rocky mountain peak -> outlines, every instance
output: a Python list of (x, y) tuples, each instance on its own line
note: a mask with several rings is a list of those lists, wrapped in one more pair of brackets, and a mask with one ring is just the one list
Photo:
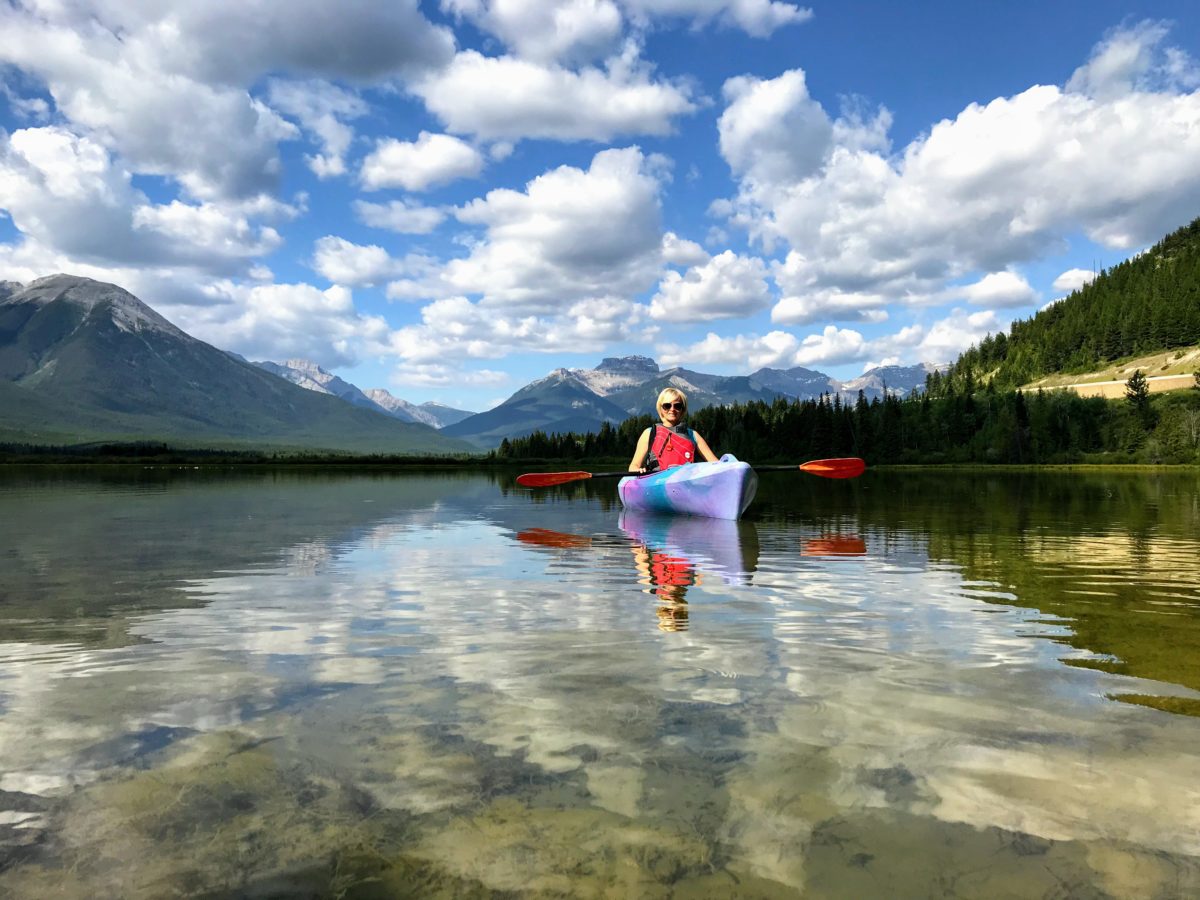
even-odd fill
[(644, 374), (647, 379), (660, 372), (660, 367), (652, 358), (636, 355), (622, 357), (612, 357), (604, 358), (596, 368), (596, 371), (600, 371), (632, 375)]
[(291, 368), (308, 373), (319, 373), (330, 374), (318, 364), (310, 360), (299, 358), (292, 358), (285, 361), (283, 364)]
[(154, 331), (164, 332), (176, 337), (191, 338), (132, 294), (118, 286), (83, 277), (60, 273), (36, 279), (12, 294), (5, 302), (14, 303), (30, 303), (41, 306), (57, 301), (63, 301), (83, 309), (90, 314), (97, 309), (108, 308), (117, 327), (127, 332)]

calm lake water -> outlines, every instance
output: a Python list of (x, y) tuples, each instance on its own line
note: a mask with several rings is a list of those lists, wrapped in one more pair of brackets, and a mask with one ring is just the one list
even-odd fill
[(766, 475), (743, 523), (621, 515), (612, 479), (531, 493), (498, 474), (168, 470), (67, 471), (0, 470), (0, 896), (22, 898), (219, 896), (440, 897), (1194, 897), (1200, 895), (1200, 474), (872, 472), (849, 484), (784, 473)]

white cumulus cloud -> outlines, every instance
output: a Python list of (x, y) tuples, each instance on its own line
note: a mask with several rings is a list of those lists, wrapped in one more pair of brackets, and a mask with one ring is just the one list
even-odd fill
[(177, 201), (157, 206), (132, 185), (131, 173), (120, 166), (102, 145), (57, 126), (19, 130), (8, 136), (0, 135), (0, 209), (5, 210), (27, 243), (40, 248), (35, 255), (61, 258), (70, 265), (91, 264), (102, 268), (141, 265), (156, 267), (187, 266), (220, 276), (244, 271), (255, 257), (274, 251), (282, 241), (275, 229), (251, 223), (251, 216), (287, 217), (297, 212), (287, 205), (257, 197), (247, 201), (189, 204)]
[(1071, 293), (1081, 288), (1095, 279), (1096, 275), (1095, 271), (1078, 268), (1073, 268), (1058, 275), (1052, 285), (1056, 291)]
[(664, 135), (671, 131), (674, 119), (697, 109), (688, 87), (652, 80), (648, 72), (630, 54), (610, 59), (605, 69), (591, 66), (577, 70), (511, 57), (488, 57), (470, 49), (459, 54), (451, 64), (411, 83), (411, 89), (450, 131), (487, 140), (515, 141), (524, 138), (608, 141), (623, 135)]
[(408, 142), (391, 139), (380, 141), (373, 152), (363, 160), (361, 171), (361, 181), (366, 189), (402, 188), (411, 191), (422, 191), (454, 180), (478, 175), (484, 167), (484, 158), (473, 146), (451, 135), (421, 132), (416, 142)]
[(458, 20), (467, 20), (501, 40), (516, 56), (541, 62), (560, 61), (583, 62), (602, 57), (617, 44), (629, 28), (641, 32), (661, 22), (685, 21), (697, 29), (710, 24), (742, 30), (755, 37), (765, 38), (781, 27), (808, 21), (812, 16), (811, 10), (780, 0), (441, 0), (440, 7)]
[(518, 56), (542, 62), (573, 59), (584, 61), (602, 56), (615, 45), (623, 33), (624, 23), (620, 8), (611, 0), (441, 0), (441, 8), (461, 19), (466, 19), (498, 37)]
[(229, 282), (218, 282), (205, 289), (210, 303), (177, 308), (175, 320), (191, 334), (220, 347), (238, 352), (250, 358), (275, 360), (298, 358), (320, 360), (325, 367), (355, 365), (365, 354), (383, 352), (389, 347), (389, 327), (381, 317), (364, 315), (356, 310), (350, 288), (336, 285), (322, 290), (307, 284), (264, 284), (246, 285)]
[(606, 342), (621, 337), (623, 333), (614, 321), (590, 316), (543, 316), (499, 313), (460, 296), (441, 299), (422, 307), (420, 324), (403, 327), (391, 333), (388, 351), (401, 357), (405, 365), (421, 366), (442, 364), (449, 359), (498, 359), (516, 352), (561, 353), (598, 349)]
[[(784, 294), (791, 299), (778, 310), (777, 322), (801, 322), (835, 311), (830, 299), (884, 297), (890, 303), (924, 305), (943, 297), (953, 281), (976, 276), (975, 301), (1004, 282), (986, 278), (1064, 247), (1070, 235), (1078, 232), (1114, 250), (1144, 245), (1193, 217), (1200, 206), (1200, 91), (1184, 92), (1196, 67), (1184, 52), (1165, 45), (1165, 29), (1152, 23), (1117, 30), (1104, 41), (1066, 89), (1045, 85), (963, 109), (893, 155), (884, 148), (888, 114), (849, 113), (831, 122), (805, 89), (802, 74), (794, 70), (774, 79), (734, 78), (726, 87), (727, 107), (720, 120), (720, 148), (739, 182), (738, 196), (713, 208), (769, 248), (780, 241), (798, 256), (788, 261)], [(1016, 303), (1024, 291), (1010, 281), (1005, 302)]]
[(686, 347), (669, 343), (660, 345), (655, 352), (664, 365), (698, 365), (705, 364), (747, 366), (752, 370), (764, 367), (790, 366), (800, 344), (795, 335), (782, 331), (774, 331), (762, 336), (744, 335), (725, 337), (710, 332), (700, 341)]
[(663, 235), (662, 251), (663, 255), (663, 260), (667, 265), (690, 266), (701, 265), (709, 260), (710, 256), (697, 242), (682, 238), (673, 232), (668, 232)]
[(405, 200), (395, 200), (385, 204), (379, 204), (362, 201), (355, 201), (354, 210), (360, 221), (370, 226), (405, 234), (427, 234), (433, 231), (446, 219), (447, 213), (439, 207), (431, 207)]
[(1025, 278), (1014, 272), (1005, 271), (988, 274), (978, 281), (955, 289), (950, 292), (960, 296), (972, 305), (993, 307), (1013, 307), (1029, 305), (1038, 301), (1038, 295)]
[(615, 296), (630, 297), (652, 286), (660, 271), (662, 238), (659, 189), (654, 162), (637, 148), (604, 150), (596, 154), (587, 170), (562, 165), (529, 181), (524, 192), (500, 188), (461, 207), (456, 214), (460, 222), (484, 228), (484, 235), (467, 257), (448, 262), (439, 283), (429, 286), (430, 296), (453, 294), (480, 295), (483, 305), (535, 312), (556, 312), (565, 304), (593, 298)]
[(650, 304), (650, 317), (681, 322), (690, 322), (747, 316), (769, 305), (771, 297), (766, 281), (767, 271), (765, 264), (756, 257), (744, 257), (727, 250), (681, 275), (673, 269), (667, 272)]
[[(173, 0), (150, 4), (82, 0), (69, 3), (7, 4), (0, 6), (0, 60), (41, 82), (69, 127), (119, 155), (133, 171), (173, 178), (197, 199), (213, 199), (251, 195), (275, 189), (281, 171), (277, 143), (299, 136), (297, 129), (249, 92), (257, 81), (268, 74), (379, 79), (448, 63), (454, 50), (452, 34), (423, 18), (414, 0), (385, 4), (356, 0), (332, 6), (319, 0), (263, 0), (252, 4), (223, 0), (201, 3)], [(313, 163), (331, 172), (337, 168), (336, 147), (345, 135), (320, 116), (305, 121), (334, 152)]]
[(400, 270), (400, 264), (392, 258), (386, 250), (376, 245), (358, 245), (337, 236), (325, 236), (317, 241), (314, 250), (313, 269), (336, 285), (367, 285), (379, 283), (397, 275)]
[(780, 0), (622, 0), (622, 4), (635, 21), (643, 21), (653, 18), (689, 18), (697, 27), (712, 22), (742, 30), (755, 37), (766, 37), (782, 26), (803, 23), (813, 17), (811, 9)]

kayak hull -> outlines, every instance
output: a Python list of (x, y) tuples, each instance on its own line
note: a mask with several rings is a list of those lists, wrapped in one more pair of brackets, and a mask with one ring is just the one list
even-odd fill
[(748, 464), (726, 454), (718, 463), (697, 463), (678, 466), (648, 475), (624, 477), (618, 484), (618, 493), (622, 503), (628, 509), (651, 512), (681, 514), (731, 520), (737, 520), (753, 500), (757, 489), (757, 475)]

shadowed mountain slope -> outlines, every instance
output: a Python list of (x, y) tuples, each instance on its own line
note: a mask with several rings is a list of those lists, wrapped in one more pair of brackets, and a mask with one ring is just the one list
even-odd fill
[(426, 426), (401, 422), (382, 413), (352, 406), (337, 397), (310, 392), (187, 335), (128, 292), (114, 285), (68, 275), (54, 275), (15, 289), (9, 283), (0, 302), (0, 379), (10, 383), (2, 394), (3, 428), (8, 440), (41, 434), (70, 434), (83, 441), (152, 439), (197, 445), (253, 445), (380, 453), (455, 453), (470, 450), (466, 444), (445, 438)]

